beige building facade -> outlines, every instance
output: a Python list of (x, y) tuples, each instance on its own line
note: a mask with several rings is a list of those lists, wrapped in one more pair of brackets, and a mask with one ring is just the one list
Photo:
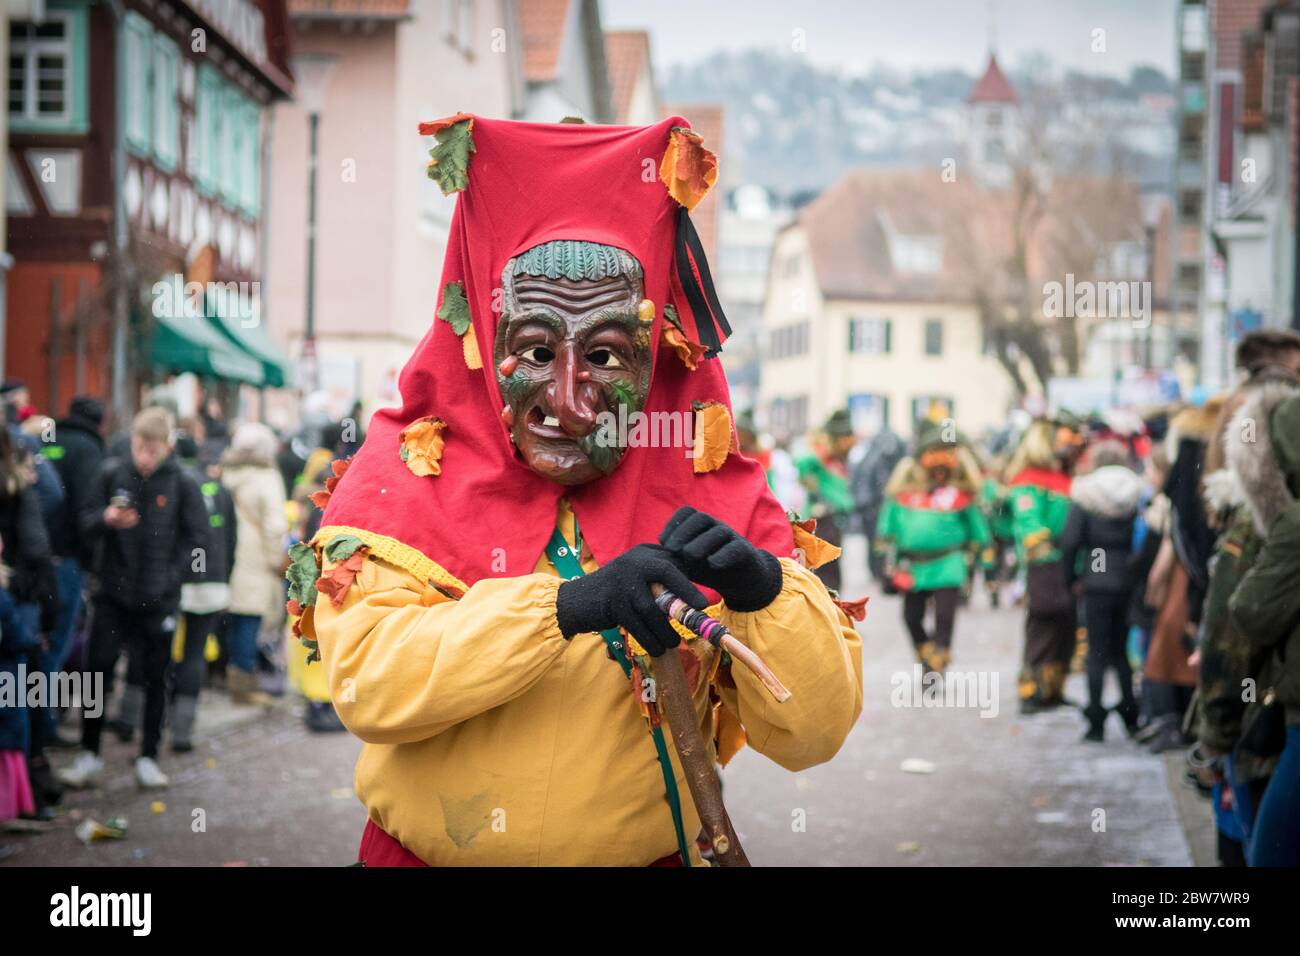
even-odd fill
[(433, 139), (419, 136), (418, 123), (463, 111), (498, 117), (516, 117), (523, 102), (522, 36), (515, 0), (329, 0), (290, 0), (295, 60), (306, 84), (315, 80), (318, 90), (301, 90), (298, 100), (277, 106), (273, 117), (268, 292), (274, 315), (298, 317), (279, 326), (294, 329), (286, 344), (293, 355), (301, 354), (306, 304), (309, 139), (308, 110), (319, 108), (315, 325), (320, 386), (329, 394), (332, 414), (343, 415), (360, 399), (366, 417), (379, 407), (400, 404), (397, 375), (433, 321), (454, 197), (444, 197), (424, 173)]

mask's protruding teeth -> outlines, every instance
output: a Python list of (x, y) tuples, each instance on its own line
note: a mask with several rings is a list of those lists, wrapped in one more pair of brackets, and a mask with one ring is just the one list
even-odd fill
[(557, 427), (560, 425), (558, 418), (548, 415), (543, 418), (543, 425), (548, 426)]

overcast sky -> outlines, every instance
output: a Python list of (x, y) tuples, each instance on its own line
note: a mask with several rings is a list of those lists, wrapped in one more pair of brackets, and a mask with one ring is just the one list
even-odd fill
[[(694, 61), (718, 49), (736, 50), (757, 47), (791, 52), (794, 30), (802, 30), (807, 53), (818, 65), (856, 73), (881, 63), (901, 70), (957, 67), (973, 73), (984, 68), (992, 34), (1000, 61), (1013, 67), (1029, 52), (1044, 52), (1059, 68), (1126, 76), (1134, 65), (1150, 64), (1174, 75), (1176, 0), (600, 0), (605, 29), (649, 29), (656, 70), (662, 70), (675, 63)], [(1092, 51), (1093, 30), (1104, 29), (1105, 53)]]

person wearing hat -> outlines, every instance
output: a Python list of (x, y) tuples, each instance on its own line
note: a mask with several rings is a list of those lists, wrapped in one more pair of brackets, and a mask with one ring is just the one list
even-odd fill
[[(715, 356), (727, 331), (687, 210), (714, 181), (717, 163), (680, 116), (646, 127), (522, 123), (459, 115), (421, 128), (437, 140), (430, 171), (445, 192), (459, 192), (443, 269), (438, 317), (400, 375), (403, 406), (377, 411), (356, 457), (335, 463), (324, 493), (321, 525), (311, 542), (291, 549), (289, 612), (324, 669), (339, 717), (365, 743), (356, 771), (356, 792), (368, 811), (359, 860), (375, 865), (699, 865), (699, 818), (677, 758), (664, 744), (662, 714), (652, 686), (637, 678), (667, 653), (682, 659), (701, 736), (724, 761), (742, 739), (791, 771), (830, 760), (862, 709), (860, 641), (849, 619), (813, 573), (796, 560), (796, 529), (769, 490), (761, 465), (738, 452), (726, 379)], [(711, 615), (763, 658), (793, 694), (780, 705), (745, 667), (729, 665), (708, 641), (683, 636), (655, 599), (654, 584)]]
[[(974, 560), (991, 561), (989, 529), (978, 500), (978, 466), (969, 450), (958, 441), (951, 423), (924, 422), (918, 431), (916, 454), (899, 462), (885, 489), (885, 502), (879, 517), (874, 546), (881, 557), (887, 590), (903, 593), (903, 617), (919, 663), (928, 671), (943, 673), (951, 659), (952, 635), (962, 589)], [(934, 627), (928, 633), (924, 625), (927, 608), (934, 607)]]
[(1064, 563), (1057, 544), (1070, 510), (1071, 474), (1086, 444), (1078, 421), (1062, 416), (1055, 420), (1037, 419), (1027, 428), (1007, 466), (1007, 493), (1010, 501), (1018, 564), (1025, 569), (1027, 585), (1027, 610), (1023, 662), (1018, 687), (1021, 713), (1029, 714), (1064, 704), (1064, 685), (1076, 643), (1076, 602), (1068, 584)]
[[(848, 458), (857, 441), (847, 409), (837, 409), (811, 439), (812, 451), (796, 459), (800, 481), (807, 493), (807, 503), (804, 516), (815, 519), (817, 535), (838, 549), (851, 519), (855, 505), (849, 483)], [(829, 589), (839, 590), (841, 581), (841, 571), (838, 558), (818, 567), (818, 575)]]
[(36, 410), (31, 401), (29, 389), (23, 381), (14, 379), (4, 381), (0, 388), (0, 398), (5, 408), (7, 422), (12, 425), (19, 425), (34, 414)]

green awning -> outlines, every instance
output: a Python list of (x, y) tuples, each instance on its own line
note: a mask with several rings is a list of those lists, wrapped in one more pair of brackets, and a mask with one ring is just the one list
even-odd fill
[(205, 317), (183, 315), (177, 316), (157, 316), (154, 328), (151, 353), (154, 366), (175, 373), (191, 372), (197, 375), (241, 382), (256, 386), (263, 385), (266, 377), (261, 363), (229, 342), (227, 338), (218, 332)]
[(239, 318), (217, 314), (209, 308), (209, 320), (220, 336), (259, 363), (262, 369), (264, 384), (269, 387), (283, 387), (292, 380), (292, 371), (289, 361), (279, 346), (268, 334), (260, 318), (248, 326)]

